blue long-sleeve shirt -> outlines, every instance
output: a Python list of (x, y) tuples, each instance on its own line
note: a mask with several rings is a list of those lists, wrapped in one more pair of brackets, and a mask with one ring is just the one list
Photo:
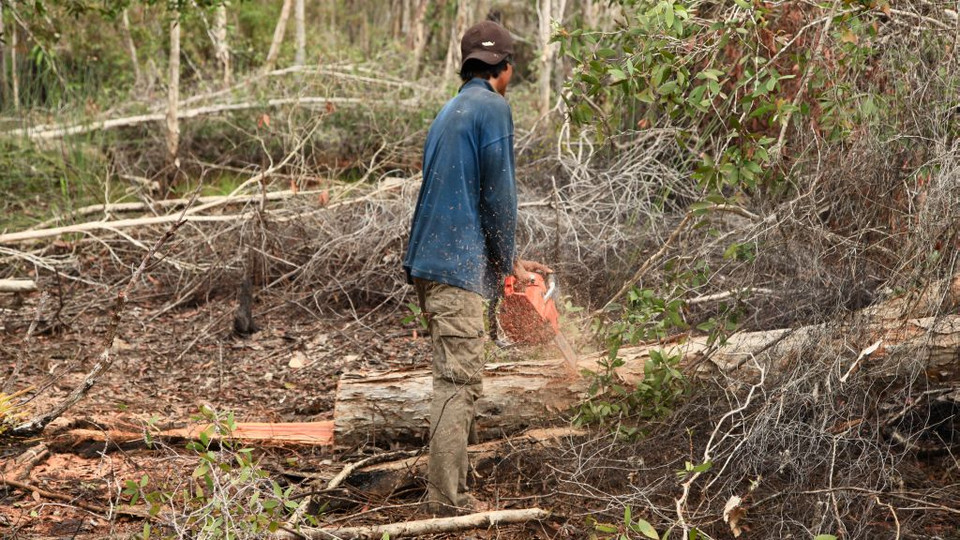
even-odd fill
[(429, 130), (423, 155), (423, 180), (415, 210), (404, 267), (409, 281), (413, 277), (448, 284), (478, 293), (488, 298), (497, 295), (503, 277), (511, 271), (514, 257), (517, 214), (512, 113), (506, 100), (484, 79), (476, 78), (463, 85), (459, 93), (442, 108)]

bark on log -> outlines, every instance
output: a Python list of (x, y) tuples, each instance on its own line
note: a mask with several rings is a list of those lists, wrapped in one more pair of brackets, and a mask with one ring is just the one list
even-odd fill
[[(683, 365), (691, 367), (698, 376), (712, 376), (723, 372), (745, 382), (754, 381), (758, 373), (752, 359), (776, 372), (788, 369), (799, 357), (796, 353), (811, 348), (820, 342), (843, 335), (845, 349), (862, 351), (879, 342), (874, 352), (852, 358), (842, 366), (842, 372), (869, 369), (873, 375), (892, 376), (909, 366), (924, 371), (932, 381), (960, 381), (960, 314), (904, 320), (880, 320), (873, 324), (827, 329), (820, 325), (797, 328), (735, 334), (705, 362), (700, 361), (710, 349), (704, 336), (691, 337), (680, 342), (621, 349), (620, 356), (625, 362), (616, 374), (626, 386), (642, 380), (644, 366), (652, 350), (681, 356)], [(368, 444), (384, 445), (394, 441), (423, 442), (427, 436), (432, 379), (428, 369), (398, 372), (344, 374), (339, 382), (334, 416), (336, 445), (348, 446)], [(481, 439), (501, 438), (529, 427), (559, 422), (563, 413), (585, 397), (590, 382), (584, 378), (567, 378), (561, 359), (487, 365), (485, 370), (483, 396), (478, 404), (477, 428)], [(599, 371), (598, 354), (580, 358), (579, 368)]]
[(24, 279), (0, 279), (0, 293), (20, 293), (36, 291), (37, 287), (35, 281)]

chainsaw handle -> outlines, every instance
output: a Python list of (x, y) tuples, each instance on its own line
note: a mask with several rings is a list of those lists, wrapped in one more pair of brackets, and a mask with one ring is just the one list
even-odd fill
[(546, 275), (546, 281), (548, 288), (544, 295), (544, 301), (548, 300), (557, 293), (557, 287), (555, 275), (556, 274), (550, 273)]

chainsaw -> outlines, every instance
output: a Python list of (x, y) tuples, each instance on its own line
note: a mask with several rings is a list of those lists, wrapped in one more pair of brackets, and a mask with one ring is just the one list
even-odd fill
[[(558, 295), (558, 290), (554, 274), (549, 274), (545, 277), (531, 272), (532, 280), (523, 284), (512, 275), (505, 277), (504, 284), (503, 297), (500, 303), (498, 318), (501, 328), (512, 343), (543, 344), (552, 341), (560, 350), (572, 374), (578, 374), (576, 354), (560, 330), (558, 313), (555, 300)], [(495, 339), (496, 325), (491, 325), (491, 330)]]

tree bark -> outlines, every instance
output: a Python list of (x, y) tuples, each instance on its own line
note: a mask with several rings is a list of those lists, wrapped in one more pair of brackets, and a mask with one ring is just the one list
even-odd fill
[(540, 66), (538, 81), (539, 93), (539, 113), (542, 118), (549, 113), (550, 105), (551, 78), (553, 67), (551, 43), (549, 43), (552, 14), (552, 6), (553, 0), (538, 0), (538, 10), (539, 26)]
[(599, 23), (598, 16), (598, 8), (596, 0), (582, 0), (581, 11), (583, 19), (583, 24), (586, 29), (596, 29)]
[(169, 79), (168, 86), (168, 95), (166, 117), (166, 137), (167, 163), (169, 174), (165, 175), (166, 179), (161, 187), (161, 191), (164, 195), (175, 181), (179, 165), (178, 154), (180, 133), (178, 112), (179, 102), (180, 56), (180, 13), (174, 10), (170, 26)]
[(401, 7), (401, 11), (400, 32), (401, 36), (409, 36), (411, 31), (411, 20), (412, 0), (402, 0)]
[(468, 10), (465, 0), (458, 0), (456, 13), (450, 31), (450, 39), (446, 57), (443, 77), (445, 81), (449, 82), (453, 81), (459, 69), (461, 62), (460, 38), (466, 29), (466, 21)]
[(539, 95), (539, 112), (541, 117), (546, 116), (551, 109), (552, 88), (557, 44), (550, 42), (551, 37), (552, 23), (554, 19), (562, 21), (566, 5), (566, 0), (538, 0), (539, 31), (538, 38), (540, 49), (540, 70), (538, 79)]
[(423, 55), (427, 40), (427, 34), (426, 15), (430, 4), (430, 0), (419, 0), (414, 20), (414, 29), (412, 44), (413, 53), (412, 58), (412, 72), (414, 81), (418, 77)]
[(272, 70), (276, 62), (284, 36), (292, 5), (293, 0), (284, 0), (279, 18), (277, 22), (269, 51), (262, 70), (264, 72), (268, 72)]
[(15, 110), (18, 114), (20, 110), (19, 82), (19, 77), (17, 59), (18, 34), (17, 20), (14, 16), (10, 36), (10, 61), (12, 100)]
[(143, 83), (142, 76), (139, 64), (137, 50), (131, 34), (128, 10), (124, 9), (122, 13), (121, 27), (125, 44), (130, 57), (135, 79), (134, 83), (134, 87), (140, 89)]
[(227, 31), (227, 19), (226, 2), (217, 6), (215, 13), (214, 29), (213, 33), (215, 42), (216, 56), (221, 66), (222, 72), (222, 80), (224, 88), (228, 88), (232, 83), (232, 73)]
[[(827, 330), (823, 325), (736, 334), (704, 361), (704, 356), (712, 350), (705, 336), (695, 336), (679, 342), (620, 349), (624, 365), (616, 370), (616, 376), (623, 385), (630, 386), (642, 380), (645, 366), (652, 350), (681, 357), (681, 364), (693, 370), (691, 376), (710, 377), (722, 373), (743, 381), (755, 381), (759, 373), (752, 358), (774, 373), (791, 368), (801, 352), (819, 342), (832, 340), (847, 350), (863, 351), (876, 344), (875, 351), (841, 363), (842, 383), (858, 371), (868, 369), (875, 376), (894, 376), (907, 362), (923, 370), (932, 382), (960, 381), (960, 363), (956, 359), (960, 343), (960, 315), (934, 316), (923, 315), (917, 319), (878, 319), (868, 324), (854, 323), (846, 333), (842, 328)], [(401, 372), (344, 374), (339, 382), (334, 416), (336, 444), (346, 446), (369, 444), (384, 445), (394, 441), (421, 442), (427, 438), (432, 377), (428, 369)], [(487, 365), (485, 370), (483, 396), (478, 403), (477, 428), (481, 439), (500, 438), (527, 428), (562, 421), (563, 413), (586, 397), (590, 381), (585, 378), (569, 378), (560, 359)], [(580, 357), (578, 368), (601, 372), (599, 355)]]
[(296, 0), (295, 13), (296, 39), (295, 65), (300, 66), (304, 65), (306, 60), (306, 42), (305, 19), (305, 0)]
[[(7, 80), (8, 75), (6, 51), (0, 46), (0, 101), (4, 104), (8, 104), (8, 89)], [(5, 4), (4, 0), (0, 0), (0, 45), (7, 43), (6, 34), (4, 14), (5, 8)]]

